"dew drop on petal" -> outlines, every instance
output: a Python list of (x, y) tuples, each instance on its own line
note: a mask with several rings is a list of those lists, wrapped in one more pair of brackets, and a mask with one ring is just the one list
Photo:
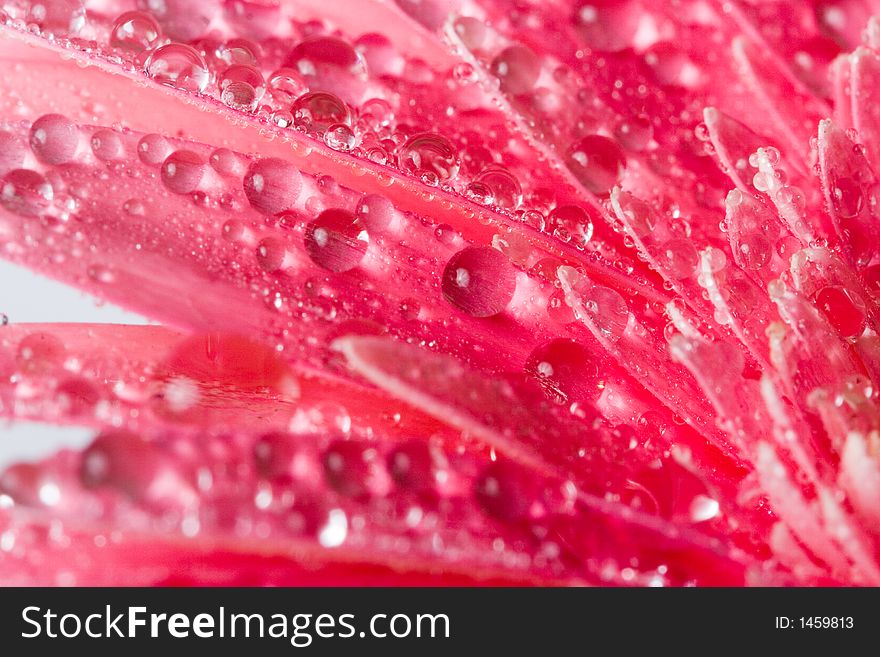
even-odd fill
[(72, 34), (78, 33), (86, 23), (86, 12), (83, 0), (33, 0), (30, 4), (26, 22), (35, 24), (47, 31)]
[(324, 135), (324, 140), (327, 145), (334, 150), (345, 152), (351, 151), (355, 146), (357, 142), (357, 138), (351, 128), (347, 124), (339, 123), (328, 127)]
[(130, 11), (122, 14), (115, 20), (110, 33), (110, 46), (138, 53), (154, 48), (160, 41), (162, 34), (159, 24), (151, 14), (140, 11)]
[(602, 196), (607, 195), (618, 181), (624, 171), (626, 160), (624, 153), (616, 142), (606, 137), (599, 135), (591, 135), (583, 138), (570, 148), (566, 161), (568, 167), (573, 174), (590, 192)]
[(203, 159), (197, 154), (191, 151), (181, 150), (174, 152), (166, 158), (161, 168), (161, 178), (163, 183), (168, 190), (177, 194), (188, 194), (196, 191), (205, 172), (206, 165)]
[(554, 397), (564, 400), (593, 401), (599, 393), (598, 382), (599, 369), (596, 361), (585, 347), (573, 340), (558, 337), (534, 349), (526, 361), (525, 372), (536, 378), (543, 388)]
[(243, 182), (245, 194), (252, 207), (265, 214), (272, 215), (291, 209), (301, 193), (302, 187), (302, 176), (297, 168), (284, 160), (273, 158), (269, 158), (256, 161), (249, 167)]
[(331, 93), (325, 92), (309, 92), (300, 97), (292, 104), (291, 111), (293, 115), (294, 125), (315, 132), (323, 132), (333, 124), (350, 124), (351, 120), (350, 112), (346, 104), (338, 97)]
[(505, 210), (515, 210), (522, 202), (522, 188), (516, 177), (506, 168), (501, 165), (491, 165), (475, 176), (473, 184), (480, 184), (485, 186), (490, 192), (493, 204)]
[(435, 133), (420, 133), (409, 138), (400, 149), (399, 156), (399, 162), (402, 169), (413, 176), (421, 177), (425, 174), (432, 174), (441, 182), (452, 180), (457, 176), (460, 166), (460, 161), (457, 149), (446, 137)]
[(170, 43), (155, 49), (150, 55), (145, 64), (145, 70), (148, 76), (160, 84), (191, 92), (204, 92), (210, 80), (210, 72), (202, 55), (191, 46), (178, 43)]
[(38, 159), (47, 164), (56, 165), (69, 162), (74, 159), (79, 141), (79, 129), (77, 125), (67, 118), (59, 114), (47, 114), (37, 119), (30, 128), (29, 141), (31, 148)]
[(838, 286), (828, 286), (816, 292), (815, 299), (816, 305), (824, 314), (829, 323), (839, 332), (842, 337), (853, 338), (860, 336), (866, 327), (866, 310), (864, 302), (855, 293)]
[(394, 217), (395, 211), (392, 202), (388, 199), (382, 196), (375, 194), (370, 194), (365, 196), (359, 201), (355, 211), (357, 217), (369, 231), (379, 231), (388, 227)]
[(273, 72), (269, 77), (267, 84), (268, 92), (278, 104), (290, 106), (298, 96), (299, 97), (308, 91), (308, 86), (299, 73), (293, 69), (283, 67)]
[(617, 341), (623, 334), (627, 326), (630, 316), (628, 306), (622, 296), (612, 289), (600, 286), (591, 286), (582, 292), (582, 306), (590, 316), (591, 321), (606, 338), (612, 341)]
[(29, 169), (14, 169), (3, 176), (0, 186), (0, 202), (5, 209), (22, 216), (37, 217), (42, 215), (50, 208), (54, 195), (53, 187), (41, 174)]
[(282, 270), (286, 254), (286, 249), (283, 241), (279, 239), (271, 237), (267, 237), (260, 241), (256, 248), (256, 255), (257, 261), (261, 268), (269, 272), (277, 272)]
[(444, 298), (454, 306), (466, 313), (475, 317), (489, 317), (503, 312), (513, 298), (516, 288), (516, 272), (506, 256), (496, 249), (486, 246), (466, 247), (454, 255), (447, 264), (442, 275), (441, 287)]
[(118, 133), (107, 129), (102, 129), (97, 131), (93, 134), (90, 142), (93, 153), (100, 160), (107, 162), (120, 159), (124, 156), (122, 141)]
[(140, 139), (137, 146), (137, 152), (140, 159), (145, 165), (157, 166), (164, 162), (172, 150), (171, 144), (163, 136), (156, 134), (147, 134)]
[(492, 61), (490, 70), (499, 80), (502, 91), (514, 95), (525, 94), (532, 90), (537, 82), (541, 71), (541, 61), (532, 50), (524, 46), (515, 45), (504, 49)]
[(305, 227), (304, 244), (306, 251), (314, 263), (327, 270), (338, 273), (350, 270), (358, 266), (366, 253), (369, 238), (365, 227), (353, 213), (342, 209), (327, 209)]

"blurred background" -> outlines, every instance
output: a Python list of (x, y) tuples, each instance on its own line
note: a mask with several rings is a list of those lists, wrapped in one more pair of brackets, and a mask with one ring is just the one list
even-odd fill
[[(97, 300), (74, 289), (0, 259), (0, 316), (5, 315), (10, 323), (41, 322), (79, 322), (145, 324), (150, 322), (143, 317)], [(29, 422), (11, 423), (0, 418), (0, 471), (13, 462), (37, 460), (52, 453), (61, 447), (81, 448), (89, 443), (94, 434), (94, 430), (75, 427), (59, 427)]]

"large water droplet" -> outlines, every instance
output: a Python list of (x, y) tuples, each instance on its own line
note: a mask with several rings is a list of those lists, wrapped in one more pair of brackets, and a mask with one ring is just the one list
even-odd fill
[(301, 96), (308, 90), (308, 86), (299, 73), (293, 69), (289, 68), (280, 68), (270, 75), (268, 81), (268, 90), (273, 100), (280, 105), (287, 106), (291, 105), (295, 99)]
[(163, 136), (156, 134), (147, 134), (140, 139), (136, 150), (141, 161), (145, 164), (153, 166), (157, 166), (166, 160), (172, 149), (171, 144)]
[(84, 486), (94, 489), (110, 487), (119, 491), (136, 502), (162, 508), (174, 508), (185, 507), (195, 503), (197, 496), (193, 482), (193, 474), (157, 443), (147, 441), (138, 436), (123, 432), (114, 431), (102, 434), (83, 452), (80, 468), (80, 476)]
[(491, 64), (491, 71), (499, 80), (502, 91), (514, 95), (525, 94), (532, 90), (537, 82), (541, 72), (541, 61), (532, 50), (524, 46), (516, 45), (507, 48), (497, 55)]
[(441, 182), (453, 179), (457, 176), (460, 166), (460, 162), (457, 149), (446, 137), (435, 133), (420, 133), (409, 138), (402, 146), (399, 153), (399, 163), (402, 169), (413, 176), (421, 177), (427, 174), (432, 174)]
[(528, 517), (541, 512), (537, 507), (540, 503), (540, 479), (533, 476), (521, 467), (509, 462), (499, 460), (486, 467), (478, 479), (475, 492), (477, 499), (484, 511), (491, 516), (507, 521), (512, 521)]
[(599, 369), (595, 360), (587, 349), (571, 339), (558, 338), (537, 347), (530, 355), (526, 362), (525, 371), (536, 378), (545, 390), (559, 400), (593, 401), (599, 394), (598, 382)]
[(516, 288), (516, 272), (505, 255), (492, 247), (478, 246), (466, 248), (454, 255), (447, 264), (443, 272), (441, 286), (444, 298), (457, 308), (470, 315), (477, 317), (488, 317), (503, 312), (513, 298)]
[(40, 174), (30, 169), (14, 169), (5, 175), (0, 186), (0, 203), (9, 211), (19, 215), (34, 217), (42, 216), (50, 208), (54, 195), (53, 186)]
[(32, 125), (29, 135), (29, 141), (31, 148), (38, 159), (46, 164), (57, 165), (73, 161), (79, 141), (79, 129), (77, 125), (67, 118), (59, 114), (47, 114), (37, 119)]
[(522, 203), (522, 190), (518, 179), (506, 168), (501, 165), (490, 165), (478, 174), (474, 179), (474, 184), (485, 185), (491, 194), (494, 205), (507, 210), (514, 210)]
[(617, 341), (623, 334), (627, 326), (630, 316), (627, 304), (621, 295), (612, 289), (599, 286), (590, 286), (582, 294), (582, 306), (590, 316), (591, 320), (598, 330), (607, 338), (612, 341)]
[(392, 202), (388, 199), (382, 196), (374, 194), (370, 194), (363, 197), (357, 205), (355, 213), (359, 220), (371, 231), (378, 231), (388, 227), (394, 216), (395, 211)]
[(102, 129), (96, 131), (92, 136), (90, 143), (94, 155), (100, 160), (107, 162), (123, 158), (124, 153), (122, 141), (118, 133), (108, 129)]
[(607, 195), (623, 173), (626, 162), (624, 153), (616, 142), (606, 137), (599, 135), (590, 135), (577, 142), (569, 151), (567, 158), (567, 164), (570, 170), (587, 189), (597, 195)]
[(111, 29), (110, 38), (110, 46), (138, 53), (154, 48), (159, 42), (162, 36), (159, 24), (151, 14), (139, 11), (129, 11), (119, 16), (115, 21)]
[(853, 338), (860, 336), (866, 327), (866, 309), (863, 300), (853, 292), (838, 286), (827, 286), (819, 291), (814, 298), (817, 306), (824, 314), (829, 323), (839, 332), (842, 337)]
[(383, 495), (388, 492), (390, 480), (384, 464), (375, 447), (354, 441), (336, 440), (328, 447), (323, 456), (324, 474), (328, 484), (341, 494), (351, 497), (367, 497), (373, 495)]
[(137, 8), (150, 13), (157, 18), (162, 25), (166, 34), (176, 40), (186, 42), (194, 41), (205, 34), (213, 17), (221, 15), (220, 6), (221, 0), (200, 0), (196, 2), (189, 0), (137, 0)]
[(369, 238), (365, 227), (351, 212), (341, 209), (330, 209), (324, 211), (306, 227), (304, 238), (305, 249), (312, 260), (321, 267), (333, 272), (344, 272), (358, 266), (366, 253)]
[(188, 194), (197, 190), (205, 172), (206, 166), (204, 160), (197, 154), (191, 151), (180, 150), (174, 152), (166, 158), (161, 168), (161, 179), (166, 188), (177, 194)]
[(255, 161), (249, 168), (244, 178), (243, 184), (245, 193), (251, 205), (262, 213), (272, 215), (291, 209), (298, 198), (302, 189), (302, 176), (297, 168), (284, 160), (272, 158)]
[(350, 112), (346, 104), (334, 94), (326, 92), (312, 92), (303, 95), (294, 102), (291, 108), (295, 125), (313, 132), (322, 132), (334, 124), (351, 124)]
[(85, 24), (86, 14), (83, 0), (38, 0), (31, 2), (26, 21), (38, 25), (45, 30), (52, 32), (75, 34), (79, 32)]
[(145, 72), (154, 80), (160, 84), (191, 92), (203, 92), (210, 81), (210, 73), (202, 55), (191, 46), (177, 43), (171, 43), (158, 48), (151, 53), (145, 64)]
[(334, 37), (317, 36), (308, 38), (294, 47), (284, 62), (284, 66), (295, 70), (308, 82), (310, 89), (330, 92), (354, 104), (360, 101), (364, 91), (367, 72), (365, 59), (351, 45), (341, 39)]

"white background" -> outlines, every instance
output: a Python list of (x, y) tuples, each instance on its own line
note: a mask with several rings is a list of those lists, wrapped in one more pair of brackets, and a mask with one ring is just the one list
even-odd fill
[[(141, 324), (149, 323), (145, 318), (108, 304), (98, 305), (95, 299), (64, 285), (0, 259), (0, 312), (6, 315), (11, 323), (38, 322), (87, 322)], [(22, 461), (32, 461), (43, 457), (63, 446), (79, 448), (88, 444), (94, 434), (93, 430), (71, 427), (56, 427), (34, 423), (12, 423), (0, 418), (0, 471), (11, 463)]]

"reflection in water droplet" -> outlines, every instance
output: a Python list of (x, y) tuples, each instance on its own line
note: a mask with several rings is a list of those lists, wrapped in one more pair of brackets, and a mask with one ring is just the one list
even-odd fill
[(33, 123), (29, 135), (29, 142), (32, 150), (39, 160), (47, 164), (56, 165), (65, 163), (74, 159), (79, 140), (79, 129), (77, 125), (67, 118), (59, 114), (48, 114), (39, 118)]
[(30, 169), (14, 169), (4, 176), (0, 185), (0, 203), (9, 211), (22, 216), (36, 217), (41, 216), (50, 208), (54, 195), (53, 186), (40, 174)]
[(532, 90), (537, 82), (541, 71), (541, 61), (532, 50), (524, 46), (516, 45), (506, 48), (497, 55), (491, 64), (490, 70), (499, 80), (502, 91), (514, 95), (524, 94)]
[(314, 132), (323, 132), (333, 124), (350, 124), (351, 120), (349, 109), (343, 101), (333, 94), (325, 92), (313, 92), (305, 94), (296, 100), (291, 108), (295, 125), (304, 129)]
[(245, 193), (252, 207), (266, 214), (273, 215), (283, 211), (291, 209), (298, 198), (302, 189), (302, 177), (299, 171), (291, 164), (283, 160), (274, 158), (269, 158), (256, 161), (249, 168), (244, 178), (243, 184)]
[(145, 64), (145, 72), (154, 80), (160, 84), (191, 92), (204, 92), (210, 80), (210, 74), (204, 59), (199, 52), (190, 46), (177, 43), (171, 43), (158, 48), (151, 53)]
[(446, 137), (435, 133), (420, 133), (409, 138), (400, 149), (399, 156), (399, 163), (402, 169), (412, 175), (419, 177), (425, 174), (433, 174), (439, 181), (444, 182), (455, 178), (459, 172), (460, 164), (457, 149)]
[(191, 151), (182, 150), (174, 152), (167, 157), (161, 168), (161, 179), (166, 188), (177, 194), (189, 194), (196, 190), (205, 172), (205, 163), (199, 155)]
[(333, 272), (345, 272), (358, 266), (366, 253), (369, 239), (365, 226), (351, 212), (341, 209), (330, 209), (324, 211), (306, 227), (304, 238), (305, 249), (312, 260), (321, 267)]
[(110, 46), (138, 53), (154, 48), (162, 37), (160, 25), (151, 14), (139, 11), (130, 11), (122, 14), (115, 20), (110, 33)]
[(607, 195), (620, 178), (623, 173), (626, 162), (625, 155), (617, 143), (606, 137), (599, 135), (590, 135), (580, 140), (570, 149), (566, 160), (568, 167), (578, 180), (592, 193), (602, 196)]
[(489, 317), (503, 312), (513, 298), (516, 288), (516, 272), (505, 255), (491, 247), (479, 246), (466, 248), (454, 255), (447, 264), (442, 275), (441, 288), (445, 299), (464, 312), (475, 317)]

